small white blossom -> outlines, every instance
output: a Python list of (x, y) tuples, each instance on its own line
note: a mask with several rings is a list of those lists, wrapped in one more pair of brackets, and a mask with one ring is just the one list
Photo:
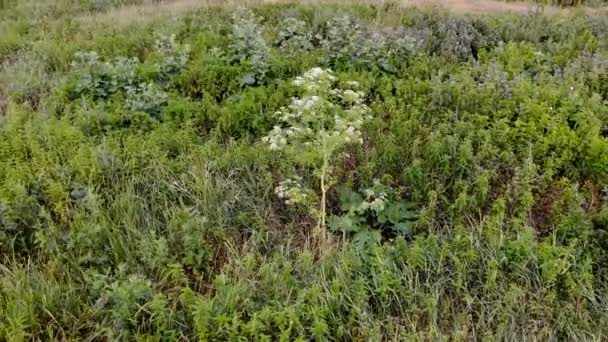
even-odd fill
[(385, 204), (385, 202), (383, 198), (380, 197), (375, 199), (370, 203), (370, 209), (371, 209), (377, 212), (384, 210)]
[(353, 103), (357, 102), (360, 98), (361, 97), (359, 93), (351, 90), (345, 90), (342, 95), (343, 100), (349, 102)]
[(275, 193), (279, 198), (284, 199), (287, 205), (291, 205), (303, 203), (308, 199), (309, 195), (306, 190), (301, 186), (301, 180), (298, 176), (293, 178), (289, 178), (281, 182), (274, 189)]
[(349, 126), (347, 130), (346, 129), (346, 134), (349, 136), (353, 136), (355, 133), (355, 128), (353, 126)]

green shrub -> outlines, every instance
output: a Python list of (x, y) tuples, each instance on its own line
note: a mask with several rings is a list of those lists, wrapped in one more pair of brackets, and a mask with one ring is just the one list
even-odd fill
[(363, 245), (381, 242), (384, 237), (391, 238), (395, 236), (412, 236), (416, 215), (411, 203), (401, 200), (398, 193), (392, 188), (382, 185), (377, 179), (373, 186), (363, 190), (362, 194), (343, 187), (339, 192), (340, 208), (345, 214), (332, 217), (330, 223), (330, 228), (335, 231), (340, 232), (344, 235), (353, 233), (353, 240)]
[(241, 84), (246, 85), (255, 85), (263, 82), (269, 67), (270, 50), (265, 41), (263, 35), (263, 28), (260, 23), (260, 19), (255, 16), (251, 11), (243, 9), (233, 15), (232, 37), (231, 50), (232, 58), (240, 63), (247, 63), (250, 71), (241, 76)]

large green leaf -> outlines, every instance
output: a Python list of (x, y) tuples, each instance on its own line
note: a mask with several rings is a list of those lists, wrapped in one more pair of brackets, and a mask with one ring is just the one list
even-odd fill
[(328, 224), (330, 229), (334, 231), (354, 233), (358, 232), (362, 230), (362, 220), (360, 217), (349, 215), (345, 215), (341, 216), (333, 216), (329, 218)]
[(380, 223), (384, 224), (388, 222), (395, 224), (406, 220), (413, 219), (416, 217), (415, 211), (411, 210), (411, 206), (405, 202), (400, 202), (396, 203), (389, 203), (382, 212), (378, 215), (378, 219)]
[(353, 242), (365, 245), (373, 244), (377, 244), (378, 243), (382, 240), (382, 236), (380, 231), (378, 230), (364, 229), (354, 234), (353, 238)]
[(339, 187), (338, 191), (340, 199), (340, 205), (343, 210), (351, 212), (358, 210), (363, 202), (363, 197), (357, 192), (353, 191), (349, 188), (345, 187)]

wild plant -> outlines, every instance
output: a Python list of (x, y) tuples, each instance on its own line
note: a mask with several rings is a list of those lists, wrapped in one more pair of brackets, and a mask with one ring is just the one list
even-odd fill
[(150, 281), (139, 275), (130, 275), (127, 279), (114, 281), (103, 291), (103, 295), (100, 299), (99, 303), (107, 303), (112, 309), (112, 318), (115, 325), (121, 333), (128, 333), (130, 324), (135, 321), (139, 313), (139, 308), (152, 297), (152, 286)]
[(153, 83), (143, 83), (135, 86), (131, 86), (127, 87), (126, 100), (126, 105), (129, 110), (134, 111), (144, 112), (156, 119), (159, 120), (162, 112), (168, 103), (168, 96), (160, 87)]
[(280, 49), (286, 51), (291, 54), (294, 54), (309, 51), (313, 49), (313, 36), (311, 32), (307, 27), (306, 22), (293, 17), (289, 17), (280, 22), (275, 44)]
[(338, 16), (328, 20), (324, 34), (319, 36), (321, 48), (326, 52), (325, 58), (329, 60), (339, 60), (343, 58), (348, 58), (348, 56), (353, 50), (354, 41), (356, 41), (358, 37), (362, 35), (362, 28), (351, 16)]
[(330, 229), (342, 233), (345, 239), (347, 235), (351, 235), (354, 242), (363, 245), (377, 244), (382, 241), (383, 237), (392, 238), (396, 236), (412, 236), (417, 214), (412, 204), (401, 199), (397, 191), (391, 187), (383, 184), (377, 178), (371, 187), (358, 192), (346, 187), (340, 187), (339, 192), (341, 215), (331, 216), (329, 225)]
[(75, 54), (75, 58), (71, 66), (78, 71), (78, 78), (74, 87), (75, 96), (90, 96), (94, 99), (104, 99), (119, 91), (123, 91), (135, 84), (138, 78), (135, 69), (139, 64), (138, 58), (132, 58), (118, 57), (110, 62), (103, 62), (95, 51), (89, 52), (79, 52)]
[(0, 83), (0, 116), (2, 116), (2, 110), (4, 97), (11, 98), (19, 103), (28, 103), (36, 110), (44, 94), (50, 90), (54, 82), (54, 78), (50, 73), (46, 64), (42, 59), (30, 53), (19, 54), (4, 63), (0, 63), (0, 78), (6, 81)]
[(418, 44), (416, 38), (407, 30), (400, 28), (376, 28), (368, 25), (364, 25), (349, 16), (337, 16), (328, 21), (324, 33), (318, 35), (321, 47), (325, 52), (321, 61), (332, 66), (342, 64), (368, 68), (374, 67), (385, 72), (395, 73), (396, 65), (402, 63), (414, 53)]
[(488, 26), (485, 22), (467, 17), (452, 15), (436, 10), (433, 10), (413, 18), (408, 18), (404, 19), (407, 25), (419, 31), (424, 37), (424, 44), (427, 50), (432, 54), (442, 55), (451, 58), (462, 60), (476, 59), (479, 51), (484, 48), (489, 48), (498, 45), (500, 41), (500, 36)]
[(487, 89), (492, 89), (500, 100), (510, 99), (513, 94), (513, 82), (509, 77), (509, 75), (500, 64), (495, 61), (491, 61), (484, 64), (481, 63), (477, 64), (480, 73), (481, 73), (477, 81), (477, 84), (480, 90)]
[(161, 35), (155, 42), (154, 48), (160, 59), (157, 65), (159, 72), (159, 81), (165, 86), (167, 86), (170, 79), (181, 72), (186, 66), (189, 60), (191, 47), (187, 44), (181, 44), (177, 42), (175, 34), (169, 35)]
[(259, 18), (254, 15), (250, 10), (242, 9), (233, 14), (232, 35), (232, 39), (230, 47), (234, 55), (235, 60), (241, 63), (249, 63), (250, 71), (242, 76), (242, 84), (249, 85), (255, 85), (261, 83), (264, 79), (269, 69), (270, 57), (270, 50), (263, 37), (264, 31)]
[[(295, 79), (293, 83), (304, 92), (301, 97), (292, 99), (291, 104), (274, 113), (280, 123), (262, 140), (272, 150), (283, 151), (297, 163), (310, 166), (320, 183), (317, 191), (304, 184), (302, 179), (294, 176), (281, 182), (275, 190), (278, 196), (285, 199), (287, 204), (303, 204), (309, 206), (317, 221), (313, 235), (321, 243), (325, 243), (328, 238), (326, 227), (327, 205), (327, 194), (336, 181), (333, 175), (333, 170), (340, 157), (344, 155), (343, 148), (348, 144), (363, 144), (361, 129), (365, 121), (371, 119), (371, 109), (364, 104), (364, 93), (357, 90), (358, 82), (345, 82), (346, 89), (334, 87), (336, 79), (331, 70), (315, 67)], [(312, 209), (314, 204), (318, 204), (319, 208)]]

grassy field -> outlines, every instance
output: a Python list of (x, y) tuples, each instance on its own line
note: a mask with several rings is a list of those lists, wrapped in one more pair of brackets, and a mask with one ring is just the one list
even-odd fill
[(520, 3), (485, 1), (442, 1), (443, 9), (416, 1), (251, 1), (245, 9), (236, 1), (54, 0), (0, 1), (0, 341), (548, 341), (561, 340), (602, 341), (608, 339), (608, 21), (601, 8), (540, 8)]

